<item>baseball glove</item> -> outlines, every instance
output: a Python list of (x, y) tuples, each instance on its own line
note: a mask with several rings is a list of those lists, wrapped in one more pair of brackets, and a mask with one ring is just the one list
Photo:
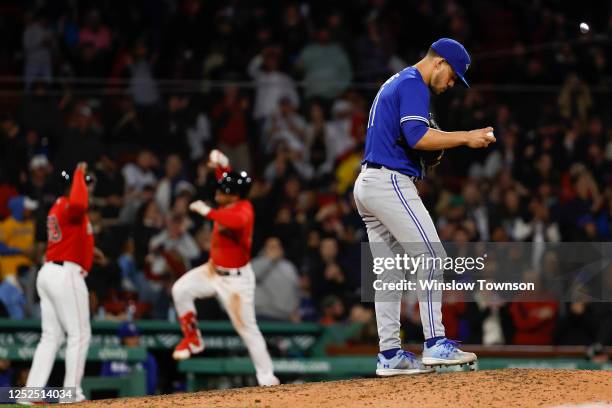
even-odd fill
[[(416, 152), (420, 160), (422, 165), (426, 167), (434, 167), (438, 165), (441, 161), (443, 157), (444, 150), (436, 150), (432, 151), (420, 150)], [(441, 130), (440, 128), (435, 120), (434, 116), (430, 112), (429, 117), (429, 127), (434, 129)]]
[[(409, 146), (406, 140), (403, 136), (399, 136), (395, 143), (403, 149), (407, 157), (414, 162), (420, 164), (423, 170), (437, 166), (441, 161), (443, 156), (444, 150), (427, 151), (414, 149)], [(429, 127), (440, 130), (432, 114), (430, 112), (429, 119)]]

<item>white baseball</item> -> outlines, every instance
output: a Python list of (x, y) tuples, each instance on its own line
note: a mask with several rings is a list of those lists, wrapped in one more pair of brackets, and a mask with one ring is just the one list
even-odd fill
[(582, 22), (580, 25), (580, 29), (581, 33), (585, 34), (589, 32), (590, 28), (588, 24), (586, 22)]

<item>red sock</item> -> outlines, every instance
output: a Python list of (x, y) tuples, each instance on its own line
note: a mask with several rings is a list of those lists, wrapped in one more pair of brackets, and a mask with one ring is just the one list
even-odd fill
[(198, 337), (198, 330), (197, 321), (195, 313), (190, 311), (185, 314), (179, 318), (181, 329), (183, 333), (186, 338), (194, 337)]

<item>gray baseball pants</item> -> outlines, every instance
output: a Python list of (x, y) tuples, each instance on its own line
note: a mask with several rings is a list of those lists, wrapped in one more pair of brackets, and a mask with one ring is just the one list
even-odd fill
[[(445, 258), (446, 254), (442, 246), (431, 217), (424, 205), (411, 178), (398, 172), (384, 168), (376, 169), (363, 167), (355, 183), (354, 196), (358, 210), (366, 226), (373, 257), (383, 257), (406, 253), (411, 257), (425, 256)], [(379, 349), (383, 351), (401, 347), (400, 330), (400, 314), (402, 291), (375, 291), (375, 307), (379, 340)], [(425, 339), (445, 335), (441, 310), (441, 293), (433, 290), (426, 290), (417, 285), (420, 315)], [(434, 267), (420, 267), (416, 272), (417, 280), (443, 280), (443, 271)], [(384, 282), (397, 282), (406, 277), (406, 271), (402, 269), (385, 271), (377, 277)]]

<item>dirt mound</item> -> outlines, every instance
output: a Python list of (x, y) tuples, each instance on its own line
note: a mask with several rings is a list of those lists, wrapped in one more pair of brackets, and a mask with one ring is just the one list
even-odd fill
[(454, 406), (459, 407), (479, 407), (483, 406), (506, 407), (547, 407), (590, 402), (612, 403), (612, 372), (600, 371), (535, 369), (506, 369), (469, 372), (437, 373), (408, 376), (286, 385), (267, 388), (260, 387), (136, 398), (87, 402), (85, 406), (122, 407), (169, 407), (173, 406), (190, 407), (290, 407), (294, 408), (309, 407), (382, 407), (386, 408), (411, 406), (426, 407)]

